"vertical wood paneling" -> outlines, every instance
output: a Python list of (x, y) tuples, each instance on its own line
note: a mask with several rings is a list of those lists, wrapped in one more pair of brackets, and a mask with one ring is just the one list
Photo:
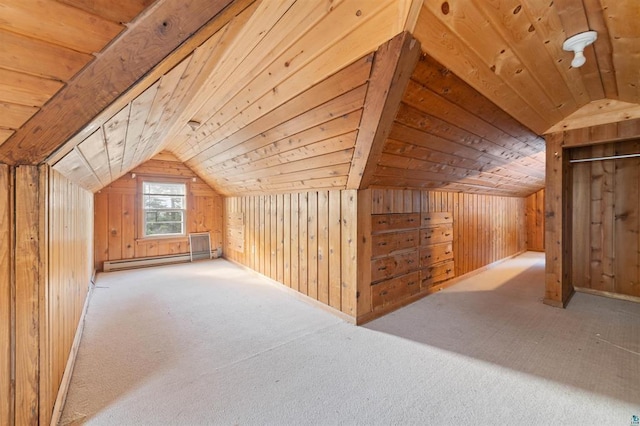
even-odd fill
[(48, 382), (48, 389), (41, 389), (40, 414), (41, 423), (46, 423), (51, 417), (53, 407), (73, 345), (75, 336), (86, 300), (93, 269), (93, 217), (94, 205), (93, 194), (73, 183), (60, 174), (52, 170), (50, 176), (48, 204), (49, 210), (49, 238), (48, 242), (49, 262), (49, 275), (47, 285), (47, 319), (45, 338), (42, 345), (49, 355), (48, 364), (50, 369), (41, 368), (41, 386)]
[[(186, 233), (209, 232), (213, 249), (222, 247), (222, 197), (215, 192), (189, 169), (178, 161), (168, 156), (164, 156), (165, 160), (153, 159), (141, 165), (131, 172), (137, 174), (137, 180), (128, 174), (115, 181), (95, 194), (95, 259), (96, 269), (101, 270), (105, 260), (116, 260), (189, 253), (188, 237), (161, 239), (139, 239), (141, 214), (140, 209), (139, 180), (147, 176), (151, 178), (175, 178), (184, 180), (188, 184)], [(266, 215), (276, 221), (274, 208), (274, 215), (269, 211)], [(244, 221), (251, 220), (250, 216), (245, 216)]]
[[(571, 168), (572, 198), (571, 278), (573, 286), (610, 295), (640, 297), (640, 257), (638, 248), (640, 244), (640, 206), (638, 199), (640, 184), (640, 161), (636, 158), (574, 163)], [(578, 159), (635, 153), (640, 152), (640, 141), (631, 141), (572, 148), (569, 155)]]
[(341, 301), (341, 308), (343, 312), (350, 316), (357, 317), (357, 280), (358, 276), (357, 272), (357, 190), (346, 190), (341, 192), (341, 257), (341, 290), (342, 294)]
[[(638, 153), (637, 138), (640, 134), (640, 119), (570, 130), (547, 135), (547, 181), (545, 197), (546, 293), (545, 303), (563, 307), (571, 294), (574, 286), (616, 297), (639, 297), (640, 291), (637, 283), (623, 293), (616, 282), (616, 277), (624, 277), (635, 266), (630, 266), (625, 257), (633, 248), (638, 237), (638, 223), (634, 224), (633, 199), (639, 185), (633, 176), (629, 176), (625, 160), (606, 160), (604, 164), (586, 163), (575, 163), (570, 165), (567, 158), (578, 159), (590, 158), (607, 154)], [(632, 278), (637, 272), (631, 272)]]
[[(357, 289), (357, 311), (359, 315), (370, 311), (372, 306), (371, 275), (371, 260), (372, 244), (371, 240), (372, 232), (372, 223), (368, 212), (373, 212), (376, 208), (373, 203), (373, 195), (376, 190), (366, 189), (358, 192), (358, 199), (357, 210), (360, 214), (357, 215), (357, 271), (358, 278)], [(418, 199), (412, 197), (415, 202), (413, 204), (412, 213), (417, 206), (417, 212), (420, 212), (420, 200), (418, 191), (413, 191), (418, 194)]]
[[(291, 238), (291, 221), (292, 217), (291, 204), (291, 194), (283, 194), (284, 206), (284, 222), (283, 237), (284, 251), (283, 249), (284, 257), (283, 261), (284, 263), (284, 273), (283, 284), (291, 288), (291, 246), (290, 242)], [(252, 201), (255, 197), (251, 197)]]
[(339, 310), (341, 309), (341, 272), (340, 268), (341, 258), (341, 196), (339, 191), (329, 191), (329, 231), (328, 236), (329, 248), (329, 305)]
[(307, 224), (308, 240), (308, 245), (307, 249), (308, 257), (308, 262), (307, 266), (308, 272), (308, 296), (314, 299), (318, 299), (318, 240), (317, 236), (318, 232), (318, 192), (308, 192), (308, 220)]
[(13, 417), (13, 396), (11, 360), (11, 355), (13, 348), (11, 340), (13, 300), (12, 293), (11, 272), (13, 239), (12, 235), (13, 213), (12, 215), (13, 193), (12, 172), (8, 165), (0, 164), (0, 241), (3, 241), (0, 245), (0, 396), (0, 424), (6, 425), (10, 424)]
[(298, 235), (299, 240), (298, 247), (298, 253), (299, 291), (303, 294), (308, 294), (308, 259), (307, 255), (308, 245), (308, 198), (307, 193), (299, 193)]
[(526, 198), (526, 231), (527, 249), (533, 251), (544, 251), (544, 189), (532, 194)]
[[(615, 276), (614, 293), (640, 297), (640, 161), (637, 157), (631, 159), (615, 160), (614, 195), (614, 207), (613, 215), (615, 219), (613, 240), (612, 244), (614, 259), (613, 269)], [(640, 152), (640, 141), (631, 144), (631, 151)]]
[[(83, 310), (93, 269), (93, 195), (45, 166), (0, 167), (0, 237), (3, 243), (0, 252), (0, 384), (0, 424), (50, 424), (64, 373), (71, 354), (75, 336)], [(15, 218), (10, 214), (15, 206)]]
[(329, 191), (319, 191), (318, 194), (318, 300), (325, 304), (329, 305), (329, 242), (328, 238), (329, 232)]
[[(297, 291), (345, 313), (355, 319), (357, 311), (357, 221), (358, 194), (356, 190), (326, 191), (295, 193), (226, 198), (224, 203), (225, 215), (236, 212), (259, 219), (245, 220), (244, 229), (247, 240), (244, 252), (229, 250), (224, 253), (225, 257), (258, 271)], [(267, 222), (272, 229), (264, 233)], [(403, 194), (399, 206), (405, 206)], [(250, 256), (253, 251), (258, 256)]]
[(291, 194), (291, 231), (290, 235), (291, 257), (291, 288), (299, 292), (299, 234), (298, 236), (299, 228), (299, 217), (300, 213), (299, 206), (299, 194)]

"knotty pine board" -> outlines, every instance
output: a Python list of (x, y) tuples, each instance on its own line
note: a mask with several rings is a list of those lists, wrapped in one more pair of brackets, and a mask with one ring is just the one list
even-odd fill
[(527, 239), (527, 250), (544, 252), (544, 190), (540, 190), (532, 194), (526, 198)]
[(382, 189), (372, 189), (372, 214), (381, 214), (388, 213), (453, 212), (454, 251), (456, 259), (456, 277), (526, 249), (525, 218), (525, 200), (521, 198), (433, 191)]
[[(352, 190), (338, 191), (312, 191), (271, 195), (262, 195), (225, 198), (225, 217), (241, 213), (250, 220), (244, 220), (244, 251), (235, 250), (229, 241), (225, 242), (224, 257), (244, 265), (322, 303), (355, 318), (356, 314), (356, 252), (357, 191)], [(273, 222), (276, 231), (271, 230)]]
[(49, 175), (48, 208), (49, 213), (48, 234), (49, 271), (45, 297), (47, 301), (45, 323), (41, 323), (41, 365), (47, 368), (40, 370), (40, 416), (41, 424), (48, 424), (67, 363), (69, 355), (88, 292), (93, 269), (93, 194), (82, 188), (55, 171), (51, 171)]
[[(102, 270), (103, 261), (189, 253), (188, 236), (162, 239), (139, 239), (140, 225), (140, 201), (138, 190), (141, 178), (173, 178), (185, 180), (188, 186), (186, 233), (209, 232), (211, 237), (211, 248), (222, 247), (223, 237), (222, 198), (187, 167), (169, 154), (164, 154), (164, 160), (154, 158), (142, 164), (95, 194), (96, 213), (95, 218), (95, 264), (97, 270)], [(131, 173), (137, 174), (134, 180)], [(195, 178), (196, 182), (191, 181)]]

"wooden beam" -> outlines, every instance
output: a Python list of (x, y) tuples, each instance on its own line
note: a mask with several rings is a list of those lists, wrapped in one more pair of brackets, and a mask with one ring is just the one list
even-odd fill
[(216, 19), (232, 0), (195, 0), (189, 3), (178, 0), (159, 0), (146, 10), (135, 22), (78, 74), (28, 122), (0, 147), (0, 161), (10, 164), (36, 164), (41, 162), (68, 139), (157, 65), (168, 55), (179, 47), (195, 33), (211, 21)]
[[(159, 83), (159, 79), (182, 61), (187, 59), (192, 53), (197, 56), (197, 50), (203, 49), (206, 55), (207, 48), (202, 45), (217, 45), (211, 41), (213, 36), (232, 19), (241, 12), (246, 10), (251, 5), (255, 5), (255, 0), (235, 0), (231, 5), (192, 36), (127, 91), (96, 116), (72, 137), (52, 154), (47, 159), (48, 164), (54, 165), (77, 145), (89, 136), (99, 127), (104, 125), (121, 110), (131, 104), (154, 84)], [(194, 84), (191, 79), (185, 79), (186, 87), (191, 88)], [(200, 71), (192, 71), (193, 78), (200, 75)], [(127, 160), (128, 156), (125, 156), (122, 169), (128, 164)], [(128, 133), (126, 141), (130, 140)], [(180, 107), (175, 107), (178, 112)], [(251, 10), (246, 11), (251, 14)]]
[(14, 395), (12, 379), (13, 375), (12, 370), (11, 355), (13, 351), (12, 346), (12, 292), (11, 273), (13, 240), (12, 236), (13, 210), (12, 201), (13, 195), (12, 172), (9, 166), (0, 163), (0, 239), (2, 243), (0, 247), (0, 396), (0, 424), (11, 424), (13, 420), (13, 399)]
[(15, 424), (37, 424), (39, 416), (40, 356), (40, 300), (46, 267), (46, 257), (41, 253), (46, 242), (42, 220), (44, 208), (39, 170), (34, 166), (20, 166), (15, 169), (15, 256), (14, 260), (15, 300)]
[(544, 303), (556, 307), (565, 307), (573, 292), (570, 277), (571, 242), (570, 203), (571, 186), (569, 179), (569, 167), (567, 155), (563, 155), (563, 133), (554, 133), (546, 137), (547, 173), (545, 191), (545, 248), (546, 266)]
[(364, 109), (347, 183), (347, 189), (367, 188), (370, 182), (376, 167), (377, 161), (383, 149), (384, 143), (390, 132), (404, 92), (421, 53), (420, 43), (409, 33), (403, 32), (379, 48), (375, 55), (364, 105)]

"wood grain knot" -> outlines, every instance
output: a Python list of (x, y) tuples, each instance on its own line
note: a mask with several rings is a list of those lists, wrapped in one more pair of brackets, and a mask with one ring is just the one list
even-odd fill
[(449, 3), (448, 2), (444, 2), (441, 6), (441, 10), (444, 15), (447, 15), (449, 13), (450, 9)]

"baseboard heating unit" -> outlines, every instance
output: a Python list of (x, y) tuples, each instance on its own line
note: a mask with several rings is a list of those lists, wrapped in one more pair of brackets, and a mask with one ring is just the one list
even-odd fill
[[(120, 270), (140, 268), (178, 263), (191, 262), (192, 258), (191, 253), (180, 254), (130, 259), (104, 261), (103, 271), (108, 272)], [(217, 249), (210, 251), (210, 258), (218, 258), (220, 254)]]

